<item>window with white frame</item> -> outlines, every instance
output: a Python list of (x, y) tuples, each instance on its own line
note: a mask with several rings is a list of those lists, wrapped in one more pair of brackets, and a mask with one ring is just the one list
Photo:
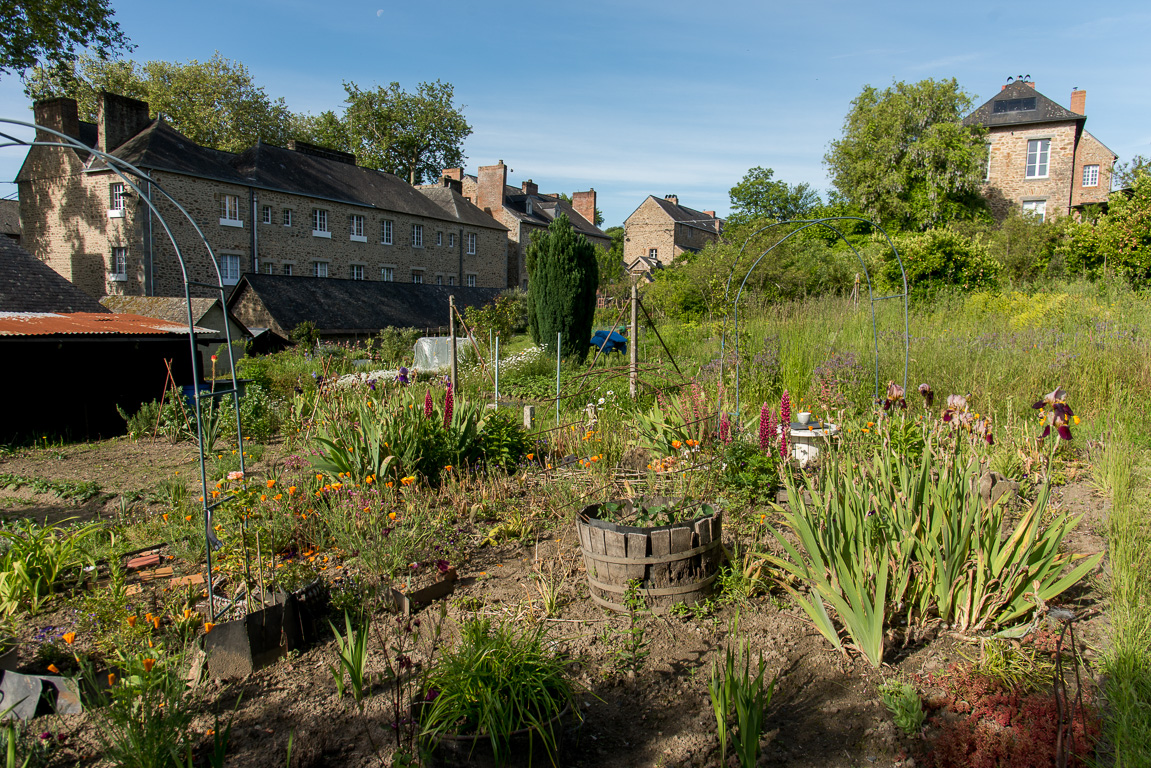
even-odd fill
[(449, 247), (455, 247), (456, 243), (456, 235), (453, 233), (449, 233)]
[(274, 263), (266, 261), (261, 264), (261, 271), (265, 274), (274, 274)]
[(986, 182), (990, 180), (991, 176), (991, 169), (992, 145), (989, 141), (986, 145), (987, 158), (985, 165), (984, 181)]
[(293, 275), (293, 265), (290, 263), (285, 263), (281, 265), (281, 273), (286, 276), (290, 276)]
[(240, 275), (240, 256), (237, 254), (221, 254), (219, 261), (220, 273), (222, 282), (226, 285), (233, 285), (238, 282)]
[(271, 206), (262, 206), (262, 223), (269, 225), (273, 223), (273, 217), (272, 210)]
[(1028, 141), (1026, 172), (1026, 178), (1048, 178), (1050, 148), (1050, 139), (1035, 139)]
[(124, 211), (126, 205), (125, 184), (121, 182), (110, 184), (110, 210)]
[(395, 268), (392, 266), (383, 266), (381, 269), (381, 280), (386, 282), (390, 282), (394, 281), (394, 274)]
[(436, 246), (443, 246), (443, 235), (442, 231), (436, 231)]
[(393, 220), (382, 220), (382, 230), (381, 243), (387, 245), (393, 245)]
[(435, 281), (436, 285), (443, 285), (444, 281), (444, 277), (442, 273), (437, 273), (435, 277)]
[(242, 227), (242, 223), (240, 211), (240, 201), (239, 196), (226, 194), (221, 196), (220, 203), (220, 224), (227, 226), (235, 226)]
[(652, 260), (658, 260), (658, 248), (650, 248), (648, 252), (648, 258)]
[(467, 287), (476, 287), (477, 283), (477, 274), (467, 274), (465, 277)]
[(420, 224), (413, 224), (411, 228), (411, 246), (418, 248), (423, 247), (423, 226)]
[(448, 286), (455, 286), (456, 284), (456, 279), (455, 275), (449, 275), (448, 278), (448, 283), (447, 281)]
[(114, 281), (123, 281), (127, 279), (127, 247), (112, 247), (109, 268), (109, 278)]
[(366, 242), (366, 238), (364, 234), (364, 216), (353, 214), (349, 218), (350, 226), (350, 239), (362, 242)]
[(350, 271), (349, 275), (351, 280), (364, 280), (364, 266), (359, 264), (354, 264), (350, 266)]
[(1083, 168), (1082, 186), (1087, 187), (1096, 187), (1099, 183), (1099, 174), (1100, 166), (1096, 164), (1086, 165)]
[(467, 254), (472, 255), (476, 254), (476, 249), (477, 237), (475, 233), (467, 233)]
[(330, 238), (331, 234), (328, 223), (328, 211), (324, 209), (313, 209), (312, 214), (312, 222), (313, 236)]
[(288, 227), (292, 226), (292, 209), (283, 209), (282, 220), (283, 226)]
[(325, 278), (329, 276), (329, 262), (325, 261), (316, 261), (312, 263), (312, 275), (315, 277)]
[(1046, 205), (1046, 200), (1026, 200), (1022, 202), (1022, 212), (1025, 219), (1029, 219), (1040, 222), (1045, 221)]
[(412, 284), (424, 284), (424, 274), (423, 270), (412, 270)]

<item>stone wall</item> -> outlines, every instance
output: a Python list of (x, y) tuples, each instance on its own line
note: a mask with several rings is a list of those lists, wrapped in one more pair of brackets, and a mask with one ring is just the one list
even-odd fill
[[(1072, 179), (1075, 168), (1075, 145), (1076, 123), (1069, 121), (1034, 125), (993, 127), (989, 129), (990, 157), (989, 179), (984, 189), (996, 218), (1003, 218), (1012, 209), (1020, 212), (1024, 201), (1045, 200), (1047, 216), (1068, 215), (1071, 204)], [(1026, 174), (1028, 142), (1037, 139), (1051, 139), (1048, 173), (1046, 178), (1027, 179)]]
[[(1089, 133), (1084, 131), (1081, 136), (1076, 155), (1073, 183), (1072, 206), (1107, 202), (1110, 194), (1115, 156), (1110, 150)], [(1093, 187), (1083, 187), (1083, 170), (1086, 165), (1099, 165), (1098, 184)]]

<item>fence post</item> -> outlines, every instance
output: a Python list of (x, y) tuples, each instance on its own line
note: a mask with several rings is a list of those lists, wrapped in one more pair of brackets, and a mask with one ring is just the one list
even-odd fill
[(450, 385), (454, 393), (458, 390), (457, 383), (457, 346), (455, 326), (455, 310), (454, 295), (449, 295), (449, 321), (450, 353)]
[(629, 350), (629, 389), (631, 398), (635, 399), (638, 394), (638, 290), (637, 285), (633, 283), (631, 290), (631, 315), (630, 319), (631, 335)]

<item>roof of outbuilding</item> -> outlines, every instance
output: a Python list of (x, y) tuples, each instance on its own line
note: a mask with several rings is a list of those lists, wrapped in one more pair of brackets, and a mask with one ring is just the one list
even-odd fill
[(20, 235), (22, 230), (20, 217), (19, 200), (0, 200), (0, 234), (7, 235)]
[(313, 322), (319, 331), (331, 333), (355, 333), (374, 332), (386, 327), (440, 327), (448, 324), (449, 296), (454, 295), (456, 306), (462, 311), (468, 306), (485, 304), (495, 299), (501, 289), (491, 288), (429, 285), (399, 282), (352, 280), (261, 274), (244, 274), (229, 299), (229, 309), (234, 309), (237, 302), (250, 291), (254, 293), (282, 329), (291, 329), (306, 321)]
[(1085, 121), (1086, 117), (1066, 109), (1039, 92), (1023, 80), (1016, 80), (1008, 85), (963, 120), (964, 125), (982, 124), (988, 127), (1052, 122)]
[[(118, 314), (134, 314), (163, 319), (175, 323), (187, 324), (187, 301), (182, 297), (134, 296), (105, 296), (99, 301), (103, 306)], [(220, 300), (212, 298), (191, 298), (193, 322), (200, 323), (204, 317)], [(221, 334), (224, 329), (217, 329)]]
[[(137, 315), (91, 312), (63, 313), (28, 312), (0, 312), (0, 336), (90, 335), (162, 336), (172, 334), (186, 334), (189, 327), (185, 324), (177, 324), (165, 320)], [(209, 329), (195, 327), (196, 334), (211, 333)]]
[[(112, 153), (118, 157), (138, 167), (201, 177), (244, 186), (250, 186), (388, 211), (395, 211), (482, 228), (506, 230), (503, 226), (463, 198), (448, 201), (443, 193), (433, 196), (388, 173), (261, 142), (238, 155), (199, 146), (159, 118)], [(101, 161), (95, 159), (90, 167), (97, 169), (108, 167)]]
[(0, 236), (0, 312), (83, 312), (106, 313), (110, 311), (50, 267), (30, 254), (9, 237)]

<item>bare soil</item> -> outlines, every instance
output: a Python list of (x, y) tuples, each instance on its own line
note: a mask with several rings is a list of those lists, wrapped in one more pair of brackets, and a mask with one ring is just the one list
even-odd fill
[[(754, 654), (761, 652), (778, 684), (763, 727), (761, 765), (822, 766), (913, 766), (909, 754), (919, 746), (898, 734), (875, 689), (885, 679), (942, 671), (948, 664), (978, 655), (978, 643), (933, 626), (912, 636), (891, 633), (887, 664), (877, 671), (860, 658), (847, 659), (832, 650), (785, 594), (766, 595), (741, 606), (723, 606), (699, 617), (647, 617), (640, 619), (650, 652), (635, 675), (619, 670), (615, 662), (629, 618), (597, 608), (589, 599), (573, 524), (539, 532), (530, 542), (473, 548), (467, 560), (458, 565), (460, 580), (446, 603), (448, 635), (456, 624), (475, 615), (501, 616), (525, 622), (539, 617), (539, 597), (530, 573), (533, 558), (562, 558), (573, 563), (561, 612), (550, 623), (554, 640), (571, 656), (582, 722), (569, 729), (560, 763), (569, 766), (719, 766), (718, 745), (706, 681), (738, 610), (740, 636), (750, 638)], [(361, 714), (349, 698), (339, 699), (329, 669), (336, 656), (330, 640), (235, 682), (207, 681), (195, 689), (198, 731), (208, 733), (219, 714), (225, 721), (239, 699), (227, 765), (241, 768), (284, 765), (290, 736), (293, 766), (390, 766), (393, 718), (386, 689), (377, 686)], [(48, 494), (0, 491), (0, 515), (51, 521), (115, 516), (121, 498), (137, 499), (175, 471), (195, 473), (194, 452), (185, 445), (119, 439), (90, 444), (24, 451), (0, 459), (0, 472), (58, 480), (97, 480), (106, 493), (84, 505), (74, 505)], [(1104, 549), (1105, 505), (1087, 483), (1075, 478), (1055, 495), (1056, 504), (1085, 517), (1069, 543), (1074, 551), (1089, 553)], [(54, 751), (54, 765), (98, 765), (97, 750), (88, 715), (38, 718), (30, 731), (67, 734), (65, 744)], [(1077, 627), (1089, 663), (1100, 652), (1107, 632), (1095, 576), (1061, 601), (1085, 618)], [(20, 634), (28, 641), (46, 626), (58, 634), (73, 620), (74, 609), (61, 604), (57, 611), (32, 618)], [(42, 674), (31, 643), (21, 650), (22, 671)], [(420, 630), (427, 633), (437, 609), (424, 608)], [(380, 673), (384, 666), (378, 652), (368, 664)], [(375, 618), (377, 628), (392, 621), (387, 615)], [(212, 742), (207, 734), (199, 740), (201, 752)]]

